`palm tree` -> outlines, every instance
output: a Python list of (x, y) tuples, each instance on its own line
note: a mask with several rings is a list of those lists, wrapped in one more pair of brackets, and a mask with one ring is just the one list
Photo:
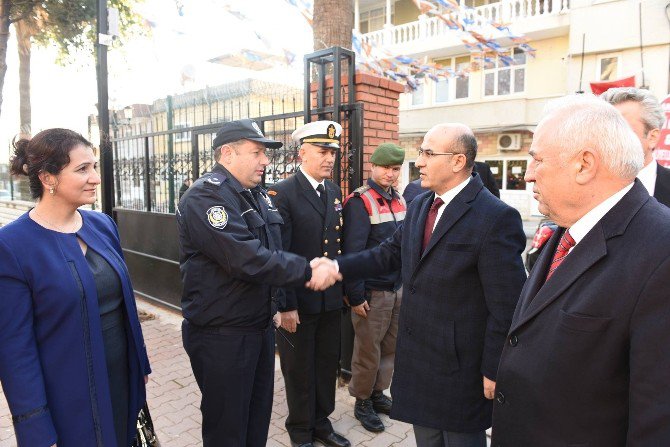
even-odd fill
[(351, 49), (352, 41), (352, 30), (354, 27), (354, 0), (314, 0), (313, 23), (313, 31), (314, 51), (335, 46), (339, 46), (347, 49)]

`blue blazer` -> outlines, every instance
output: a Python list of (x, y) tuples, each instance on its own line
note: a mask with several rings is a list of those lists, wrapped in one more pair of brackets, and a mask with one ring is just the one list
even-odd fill
[(145, 400), (145, 387), (143, 378), (150, 370), (128, 272), (122, 254), (117, 229), (111, 218), (99, 212), (80, 211), (84, 225), (77, 234), (65, 234), (43, 228), (25, 214), (0, 230), (0, 379), (10, 408), (19, 447), (50, 446), (57, 443), (59, 447), (116, 446), (116, 442), (96, 288), (93, 276), (77, 241), (78, 236), (113, 267), (121, 280), (126, 308), (130, 378), (130, 403), (128, 423), (129, 445), (134, 434), (136, 417)]

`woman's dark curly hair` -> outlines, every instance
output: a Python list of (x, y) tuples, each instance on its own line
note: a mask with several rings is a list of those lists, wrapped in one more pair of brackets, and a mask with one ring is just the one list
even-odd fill
[(58, 175), (61, 171), (70, 161), (69, 152), (78, 145), (82, 145), (92, 148), (92, 144), (80, 134), (69, 129), (57, 128), (52, 128), (40, 132), (30, 139), (22, 139), (13, 142), (14, 154), (10, 161), (10, 172), (15, 175), (23, 175), (28, 177), (31, 194), (34, 199), (42, 198), (45, 190), (39, 177), (40, 172), (47, 172), (53, 175)]

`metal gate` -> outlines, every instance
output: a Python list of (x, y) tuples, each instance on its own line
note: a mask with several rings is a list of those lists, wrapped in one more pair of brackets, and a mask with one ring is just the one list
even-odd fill
[[(175, 308), (180, 308), (181, 286), (178, 258), (178, 233), (174, 214), (181, 186), (186, 179), (195, 179), (213, 167), (212, 139), (223, 122), (246, 117), (254, 118), (267, 137), (283, 142), (283, 148), (268, 151), (270, 162), (263, 179), (264, 186), (275, 183), (293, 174), (300, 165), (297, 146), (291, 141), (291, 133), (306, 122), (318, 119), (330, 119), (342, 123), (343, 131), (332, 180), (341, 186), (344, 195), (362, 184), (363, 150), (363, 105), (354, 101), (354, 54), (350, 51), (338, 47), (314, 53), (305, 57), (304, 109), (295, 111), (298, 101), (272, 98), (269, 105), (271, 114), (262, 115), (263, 108), (260, 103), (257, 107), (231, 101), (213, 104), (210, 97), (203, 107), (184, 112), (180, 107), (182, 98), (169, 98), (136, 118), (136, 122), (123, 123), (112, 142), (114, 162), (114, 215), (118, 225), (125, 257), (136, 294)], [(340, 83), (343, 61), (348, 65), (348, 83), (345, 89)], [(332, 94), (327, 93), (325, 74), (332, 70), (333, 85)], [(313, 70), (318, 79), (314, 98), (309, 75)], [(188, 126), (188, 120), (205, 121), (207, 115), (210, 123)], [(146, 125), (137, 122), (141, 118)]]

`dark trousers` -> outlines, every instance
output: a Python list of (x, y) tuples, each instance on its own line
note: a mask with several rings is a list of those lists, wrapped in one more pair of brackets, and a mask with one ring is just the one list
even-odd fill
[(277, 338), (283, 376), (284, 376), (289, 413), (285, 425), (292, 441), (298, 443), (312, 442), (314, 434), (324, 435), (331, 433), (333, 429), (328, 417), (335, 409), (335, 389), (340, 347), (341, 310), (336, 310), (317, 314), (299, 314), (300, 321), (296, 333), (283, 332), (296, 348), (292, 348), (281, 336)]
[(202, 434), (204, 447), (262, 447), (266, 445), (272, 409), (274, 378), (274, 331), (271, 326), (266, 330), (246, 333), (242, 333), (226, 328), (204, 328), (195, 326), (184, 321), (182, 325), (182, 334), (184, 347), (189, 357), (194, 375), (202, 394), (201, 408), (202, 416)]
[(470, 433), (451, 432), (415, 425), (413, 426), (417, 447), (486, 447), (487, 443), (485, 431)]

